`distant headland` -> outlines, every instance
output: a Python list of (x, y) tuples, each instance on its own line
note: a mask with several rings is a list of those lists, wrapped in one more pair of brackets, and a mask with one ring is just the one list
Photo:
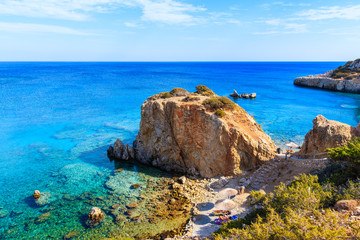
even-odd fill
[(344, 65), (339, 67), (334, 70), (329, 71), (323, 74), (319, 74), (314, 76), (311, 75), (306, 77), (299, 77), (294, 80), (294, 84), (300, 86), (316, 88), (324, 89), (334, 91), (346, 92), (351, 93), (356, 93), (360, 94), (360, 59), (357, 59), (353, 61), (349, 61)]

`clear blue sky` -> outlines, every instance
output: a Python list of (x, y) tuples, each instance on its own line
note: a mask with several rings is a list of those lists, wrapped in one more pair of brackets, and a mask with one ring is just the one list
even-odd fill
[(348, 60), (360, 57), (360, 1), (339, 0), (270, 1), (260, 0), (126, 0), (0, 0), (0, 61), (46, 61), (50, 60), (61, 61), (229, 61), (330, 60)]

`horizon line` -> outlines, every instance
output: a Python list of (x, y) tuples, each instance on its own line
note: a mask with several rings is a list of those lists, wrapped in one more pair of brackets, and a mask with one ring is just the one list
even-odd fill
[(76, 62), (80, 63), (80, 62), (84, 63), (88, 62), (89, 63), (189, 63), (210, 62), (208, 63), (215, 62), (227, 62), (229, 63), (234, 62), (232, 63), (241, 62), (343, 62), (352, 61), (350, 60), (178, 60), (180, 61), (174, 60), (168, 60), (170, 61), (162, 60), (143, 61), (141, 60), (130, 60), (126, 61), (126, 60), (117, 61), (99, 60), (100, 61), (92, 60), (38, 60), (0, 60), (0, 63), (27, 63), (25, 62), (32, 63), (30, 62), (37, 63), (35, 62), (42, 63), (48, 62), (69, 63), (76, 63)]

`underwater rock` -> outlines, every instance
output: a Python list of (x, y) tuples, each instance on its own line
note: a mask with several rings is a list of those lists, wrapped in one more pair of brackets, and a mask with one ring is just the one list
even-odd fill
[(39, 206), (43, 206), (48, 204), (52, 201), (51, 196), (52, 195), (48, 192), (43, 192), (42, 194), (41, 192), (41, 197), (36, 200), (35, 199), (35, 203)]
[(132, 186), (131, 184), (131, 189), (135, 189), (140, 188), (140, 184), (133, 184)]
[(97, 207), (92, 207), (88, 215), (87, 225), (91, 227), (94, 227), (100, 224), (103, 219), (104, 215), (101, 209)]
[(138, 203), (134, 202), (131, 203), (126, 205), (127, 208), (132, 209), (138, 207)]
[(120, 207), (122, 205), (118, 204), (113, 204), (111, 207), (111, 208), (116, 209)]
[(84, 163), (76, 163), (74, 164), (70, 164), (65, 166), (59, 170), (57, 179), (61, 182), (62, 186), (62, 191), (70, 193), (73, 195), (78, 195), (88, 190), (89, 186), (93, 186), (93, 188), (100, 188), (103, 183), (103, 177), (101, 172), (99, 168), (93, 165)]
[(41, 215), (35, 220), (35, 224), (40, 224), (45, 222), (50, 218), (51, 214), (52, 213), (49, 212), (45, 213)]
[(6, 209), (0, 209), (0, 218), (2, 218), (6, 217), (9, 213)]
[(80, 232), (78, 231), (72, 231), (70, 232), (63, 237), (64, 240), (75, 238), (79, 236), (80, 234)]
[(41, 196), (40, 191), (39, 190), (35, 190), (33, 196), (35, 199), (36, 200), (38, 200)]

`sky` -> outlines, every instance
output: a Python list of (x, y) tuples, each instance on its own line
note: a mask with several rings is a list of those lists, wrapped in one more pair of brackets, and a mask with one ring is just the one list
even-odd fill
[(352, 60), (360, 57), (360, 1), (334, 0), (267, 1), (263, 0), (115, 0), (0, 0), (0, 61), (341, 61)]

